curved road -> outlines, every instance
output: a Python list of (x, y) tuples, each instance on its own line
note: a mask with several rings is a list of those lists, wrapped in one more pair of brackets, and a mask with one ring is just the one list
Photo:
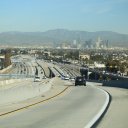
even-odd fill
[(7, 128), (84, 128), (100, 110), (103, 105), (104, 105), (106, 98), (105, 93), (95, 87), (89, 86), (85, 86), (87, 87), (82, 86), (76, 87), (72, 86), (70, 87), (71, 91), (67, 93), (65, 94), (67, 95), (60, 96), (54, 99), (29, 108), (26, 108), (26, 110), (22, 110), (11, 114), (6, 116), (0, 117), (0, 127)]

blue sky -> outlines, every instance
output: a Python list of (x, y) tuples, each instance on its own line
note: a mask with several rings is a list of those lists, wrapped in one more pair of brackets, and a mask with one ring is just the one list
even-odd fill
[(0, 0), (0, 32), (13, 31), (32, 32), (41, 31), (41, 32), (52, 29), (56, 29), (60, 28), (72, 30), (93, 31), (114, 31), (120, 33), (128, 34), (128, 0)]

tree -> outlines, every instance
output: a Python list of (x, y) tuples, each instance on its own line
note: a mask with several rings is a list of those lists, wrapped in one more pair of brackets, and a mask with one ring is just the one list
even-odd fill
[(5, 68), (9, 66), (10, 64), (11, 66), (11, 61), (10, 56), (11, 58), (11, 49), (6, 49), (5, 52), (5, 57), (4, 66)]
[(110, 72), (117, 73), (117, 71), (119, 71), (123, 73), (125, 69), (126, 65), (124, 62), (124, 64), (122, 63), (118, 60), (114, 60), (112, 61), (108, 61), (106, 64), (106, 71)]

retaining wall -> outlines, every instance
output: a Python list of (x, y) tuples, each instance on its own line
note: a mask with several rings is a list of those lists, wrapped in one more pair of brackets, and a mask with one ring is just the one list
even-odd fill
[(103, 86), (118, 87), (123, 88), (128, 88), (128, 80), (112, 80), (108, 81), (104, 81), (103, 83)]

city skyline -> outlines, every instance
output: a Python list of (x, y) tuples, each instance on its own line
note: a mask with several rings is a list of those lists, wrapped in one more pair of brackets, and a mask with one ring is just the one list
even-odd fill
[(36, 32), (38, 31), (43, 32), (48, 30), (61, 28), (66, 29), (73, 30), (90, 31), (88, 32), (101, 31), (112, 31), (124, 34), (128, 34), (128, 14), (127, 16), (128, 8), (128, 1), (126, 0), (108, 0), (106, 1), (102, 0), (98, 0), (98, 2), (95, 0), (89, 0), (91, 1), (85, 0), (54, 0), (55, 1), (49, 0), (2, 0), (4, 1), (0, 1), (0, 14), (1, 18), (0, 23), (0, 32), (14, 31), (31, 32)]

